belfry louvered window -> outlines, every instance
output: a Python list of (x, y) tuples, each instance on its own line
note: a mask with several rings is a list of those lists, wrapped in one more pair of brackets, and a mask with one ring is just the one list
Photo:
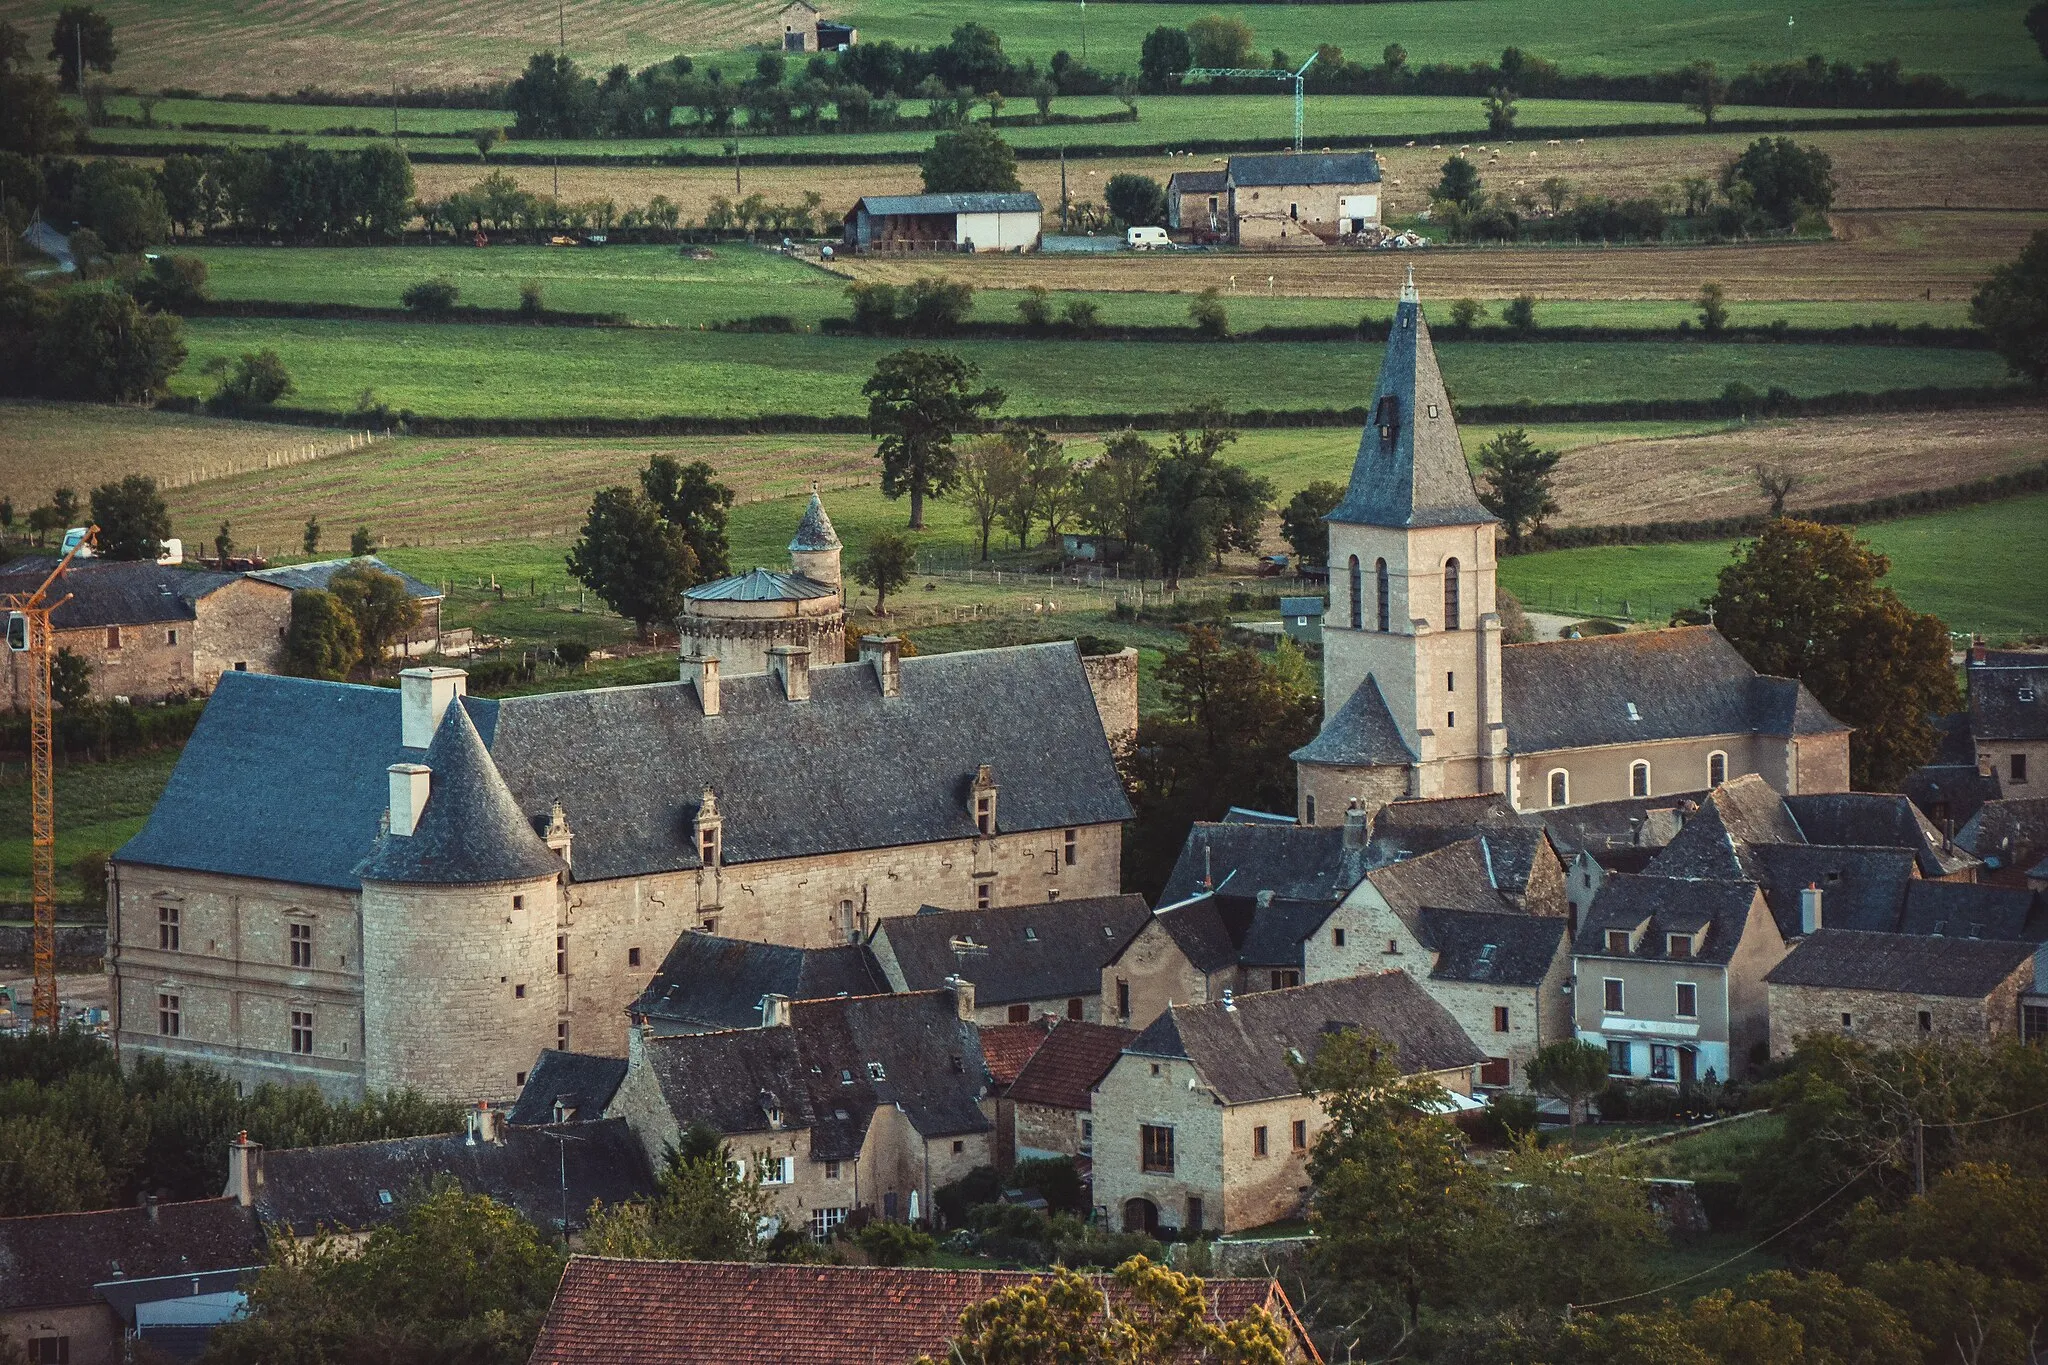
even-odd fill
[(1349, 558), (1349, 599), (1350, 625), (1352, 629), (1361, 629), (1363, 617), (1361, 567), (1359, 558), (1354, 555)]
[(1376, 408), (1375, 423), (1378, 427), (1383, 449), (1391, 449), (1398, 439), (1400, 420), (1400, 403), (1397, 397), (1390, 395), (1381, 398)]
[(1383, 558), (1376, 561), (1376, 609), (1377, 631), (1385, 632), (1390, 629), (1390, 595), (1389, 572), (1387, 563)]
[(1457, 559), (1453, 558), (1446, 561), (1444, 575), (1444, 598), (1445, 630), (1456, 630), (1460, 628), (1461, 616), (1461, 598), (1460, 567)]

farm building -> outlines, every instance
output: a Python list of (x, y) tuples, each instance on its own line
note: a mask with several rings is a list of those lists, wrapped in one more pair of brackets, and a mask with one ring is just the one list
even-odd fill
[(1178, 172), (1169, 177), (1167, 188), (1167, 226), (1177, 232), (1223, 236), (1229, 232), (1228, 173), (1224, 168), (1211, 170)]
[(829, 52), (851, 47), (858, 41), (858, 29), (826, 20), (819, 9), (803, 0), (789, 0), (778, 13), (781, 24), (781, 47), (786, 52)]
[(1280, 609), (1285, 634), (1299, 643), (1321, 644), (1322, 626), (1326, 605), (1325, 599), (1319, 594), (1314, 596), (1281, 596)]
[(1232, 156), (1225, 172), (1231, 240), (1246, 246), (1327, 244), (1381, 225), (1381, 167), (1372, 152), (1349, 153), (1273, 154)]
[(1036, 249), (1041, 232), (1043, 206), (1035, 193), (1025, 192), (870, 196), (861, 198), (844, 219), (844, 244), (857, 251), (1018, 251)]

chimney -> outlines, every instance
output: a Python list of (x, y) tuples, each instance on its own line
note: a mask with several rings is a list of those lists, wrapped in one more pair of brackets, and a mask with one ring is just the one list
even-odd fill
[(1800, 922), (1802, 935), (1810, 935), (1823, 925), (1822, 902), (1823, 893), (1817, 884), (1810, 884), (1800, 892)]
[(143, 1206), (147, 1220), (152, 1224), (156, 1224), (160, 1221), (158, 1196), (154, 1193), (146, 1193), (143, 1198)]
[(810, 698), (808, 664), (809, 650), (802, 646), (778, 645), (770, 648), (770, 670), (781, 682), (786, 699), (791, 702), (807, 702)]
[(681, 658), (680, 671), (681, 681), (694, 685), (704, 715), (708, 717), (721, 714), (719, 659), (714, 656), (688, 655)]
[(790, 1023), (790, 997), (784, 994), (770, 993), (762, 996), (759, 1006), (762, 1018), (762, 1028), (787, 1027)]
[(953, 991), (956, 1015), (960, 1021), (973, 1022), (975, 1015), (975, 988), (973, 983), (955, 974), (946, 978), (946, 985)]
[(1360, 803), (1353, 801), (1346, 808), (1343, 838), (1343, 848), (1347, 851), (1359, 851), (1365, 848), (1368, 838), (1369, 824), (1366, 811)]
[(466, 694), (467, 673), (460, 669), (441, 667), (422, 667), (403, 670), (400, 674), (401, 708), (401, 739), (404, 747), (423, 750), (427, 748), (449, 704)]
[(1993, 760), (1989, 754), (1980, 751), (1977, 756), (1976, 763), (1977, 776), (1982, 777), (1991, 777)]
[(1987, 652), (1981, 636), (1973, 635), (1969, 649), (1969, 663), (1974, 664), (1984, 664), (1987, 660)]
[(881, 696), (894, 697), (901, 695), (901, 639), (895, 636), (862, 635), (859, 644), (860, 660), (874, 668)]
[(243, 1130), (230, 1145), (230, 1153), (228, 1179), (222, 1194), (234, 1198), (240, 1207), (247, 1208), (253, 1205), (262, 1182), (262, 1145), (251, 1141)]
[(423, 764), (402, 762), (389, 765), (389, 793), (388, 822), (389, 832), (400, 837), (411, 837), (430, 794), (431, 770)]
[(506, 1138), (506, 1112), (496, 1108), (486, 1101), (481, 1103), (478, 1113), (479, 1134), (482, 1140), (493, 1145), (502, 1145)]
[(1271, 908), (1275, 893), (1270, 889), (1260, 889), (1255, 896), (1255, 903), (1258, 909), (1263, 911)]
[(1236, 1007), (1234, 997), (1234, 989), (1225, 987), (1222, 996), (1223, 1008), (1229, 1012), (1236, 1012)]

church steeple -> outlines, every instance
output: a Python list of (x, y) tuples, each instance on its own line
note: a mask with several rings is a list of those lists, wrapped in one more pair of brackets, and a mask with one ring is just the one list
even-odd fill
[(1399, 300), (1347, 493), (1326, 520), (1357, 525), (1407, 528), (1492, 523), (1497, 519), (1479, 502), (1464, 454), (1410, 267)]

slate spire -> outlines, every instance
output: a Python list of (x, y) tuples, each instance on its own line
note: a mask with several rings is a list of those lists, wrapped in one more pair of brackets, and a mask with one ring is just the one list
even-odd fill
[(1411, 269), (1400, 296), (1347, 494), (1325, 520), (1350, 524), (1404, 528), (1491, 523), (1498, 520), (1480, 504), (1463, 452)]
[(814, 484), (810, 500), (788, 549), (793, 553), (837, 549), (842, 546)]
[(423, 758), (430, 771), (430, 793), (412, 835), (404, 837), (385, 831), (356, 871), (361, 880), (413, 884), (467, 884), (534, 879), (553, 875), (563, 867), (516, 803), (461, 700), (449, 705)]

